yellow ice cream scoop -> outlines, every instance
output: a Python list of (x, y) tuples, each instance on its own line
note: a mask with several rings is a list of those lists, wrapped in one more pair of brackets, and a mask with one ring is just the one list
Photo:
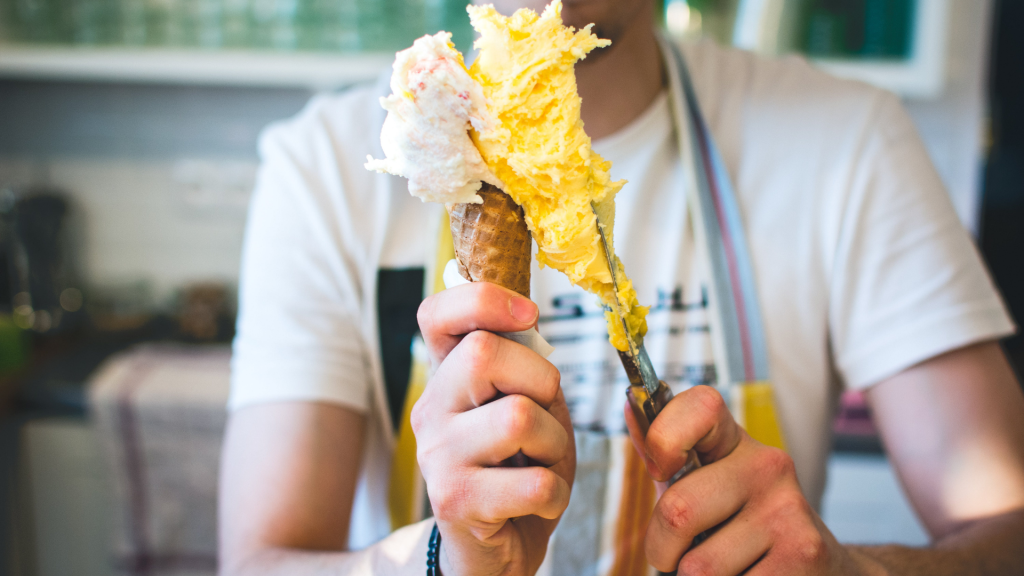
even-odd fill
[(645, 335), (647, 307), (639, 306), (636, 293), (613, 249), (614, 197), (626, 182), (610, 180), (610, 163), (593, 151), (580, 116), (581, 104), (574, 73), (574, 64), (594, 49), (611, 43), (596, 37), (588, 27), (578, 30), (562, 25), (560, 0), (554, 0), (541, 14), (522, 8), (507, 18), (490, 6), (468, 6), (472, 25), (480, 35), (475, 45), (479, 53), (468, 73), (482, 86), (490, 114), (498, 122), (484, 131), (472, 131), (472, 136), (488, 167), (503, 182), (505, 191), (524, 209), (526, 221), (538, 246), (538, 262), (564, 272), (570, 281), (599, 296), (608, 309), (609, 340), (620, 352), (632, 349), (631, 343)]

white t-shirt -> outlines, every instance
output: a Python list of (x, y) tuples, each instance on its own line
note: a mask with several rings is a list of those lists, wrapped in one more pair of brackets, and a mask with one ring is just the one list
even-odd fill
[[(614, 177), (629, 180), (616, 199), (615, 248), (636, 288), (640, 302), (650, 307), (645, 345), (660, 378), (676, 391), (694, 384), (717, 384), (707, 314), (709, 286), (703, 275), (708, 267), (698, 264), (684, 187), (683, 163), (678, 152), (667, 94), (663, 92), (641, 116), (616, 134), (592, 143), (596, 151), (613, 162)], [(616, 351), (607, 342), (604, 314), (596, 297), (572, 285), (564, 275), (552, 269), (534, 269), (531, 297), (540, 307), (539, 331), (556, 349), (548, 359), (560, 369), (564, 391), (577, 429), (607, 434), (626, 433), (623, 417), (624, 391), (629, 384)]]
[[(784, 435), (804, 492), (813, 504), (820, 500), (831, 441), (830, 422), (840, 389), (863, 389), (923, 360), (971, 343), (1008, 335), (1014, 329), (971, 241), (963, 229), (910, 120), (894, 96), (862, 84), (830, 78), (796, 57), (772, 61), (705, 42), (684, 48), (700, 103), (735, 186), (751, 252), (768, 345), (770, 369)], [(377, 99), (388, 91), (385, 84), (314, 99), (296, 118), (268, 127), (259, 144), (262, 161), (245, 243), (230, 408), (264, 402), (303, 400), (339, 403), (370, 414), (370, 427), (354, 513), (350, 546), (360, 548), (389, 533), (386, 499), (392, 433), (382, 381), (375, 302), (378, 269), (422, 267), (434, 257), (433, 239), (442, 206), (422, 203), (408, 194), (405, 180), (364, 170), (365, 156), (383, 157), (378, 136), (384, 116)], [(593, 146), (613, 163), (612, 177), (630, 180), (617, 199), (616, 248), (644, 303), (653, 305), (646, 344), (660, 376), (676, 389), (716, 381), (706, 314), (709, 296), (686, 211), (683, 172), (664, 95), (631, 125)], [(624, 374), (605, 337), (595, 301), (552, 270), (534, 270), (532, 294), (541, 311), (540, 331), (557, 347), (550, 359), (559, 369), (576, 428), (580, 462), (572, 501), (558, 532), (573, 529), (574, 555), (594, 559), (604, 544), (588, 551), (581, 541), (608, 539), (606, 520), (588, 522), (579, 510), (609, 503), (615, 488), (597, 472), (620, 460)]]

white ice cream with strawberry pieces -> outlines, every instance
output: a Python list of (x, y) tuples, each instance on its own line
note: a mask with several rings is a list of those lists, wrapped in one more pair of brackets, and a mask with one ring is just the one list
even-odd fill
[(410, 193), (424, 201), (448, 203), (479, 203), (483, 201), (477, 193), (484, 181), (503, 189), (502, 184), (487, 166), (469, 135), (470, 128), (483, 132), (498, 124), (488, 113), (481, 85), (469, 76), (461, 54), (452, 46), (449, 32), (440, 32), (436, 35), (419, 38), (410, 48), (397, 53), (391, 80), (392, 95), (381, 99), (381, 104), (388, 113), (382, 128), (381, 142), (386, 158), (382, 160), (369, 157), (365, 168), (408, 178)]

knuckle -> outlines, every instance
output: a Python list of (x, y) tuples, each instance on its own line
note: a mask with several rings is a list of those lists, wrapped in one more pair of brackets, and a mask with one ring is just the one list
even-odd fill
[(513, 291), (496, 283), (489, 281), (473, 283), (474, 285), (479, 284), (481, 292), (480, 293), (482, 300), (492, 305), (496, 302), (506, 306), (510, 295), (514, 295)]
[(818, 530), (808, 528), (793, 538), (793, 552), (796, 560), (803, 565), (820, 565), (827, 562), (828, 551), (824, 539)]
[(479, 319), (485, 316), (489, 308), (493, 307), (497, 293), (500, 293), (500, 288), (493, 284), (488, 282), (473, 282), (467, 286), (465, 298), (460, 301), (460, 305), (471, 317)]
[(508, 397), (507, 404), (503, 412), (505, 417), (504, 430), (507, 438), (512, 439), (517, 439), (529, 433), (534, 427), (536, 423), (536, 416), (532, 406), (533, 402), (525, 396), (517, 395)]
[(533, 473), (524, 486), (525, 496), (528, 501), (537, 504), (541, 504), (551, 502), (558, 496), (559, 488), (559, 478), (555, 473), (547, 469), (538, 467), (534, 469)]
[(499, 337), (486, 331), (474, 331), (466, 336), (459, 345), (463, 364), (470, 375), (479, 376), (486, 373), (497, 350)]
[(442, 499), (439, 500), (432, 497), (430, 498), (431, 506), (434, 516), (439, 520), (449, 522), (456, 520), (458, 517), (455, 508), (450, 500)]
[(765, 477), (795, 477), (795, 465), (791, 457), (784, 451), (780, 449), (772, 447), (764, 447), (759, 453), (757, 462), (758, 468)]
[(505, 289), (490, 281), (485, 281), (481, 282), (473, 282), (472, 285), (476, 290), (474, 293), (475, 298), (474, 302), (484, 306), (488, 302), (496, 300), (507, 300), (508, 296)]
[(697, 515), (697, 511), (687, 498), (671, 491), (664, 494), (656, 507), (656, 514), (665, 527), (675, 533), (683, 532), (695, 522)]
[(794, 488), (788, 492), (786, 500), (786, 508), (790, 511), (804, 518), (810, 518), (814, 513), (810, 504), (799, 490)]
[(784, 489), (773, 493), (768, 497), (766, 509), (777, 522), (780, 525), (778, 531), (783, 534), (791, 534), (791, 522), (802, 515), (811, 508), (802, 495), (793, 490)]
[(725, 411), (726, 407), (724, 399), (717, 390), (710, 386), (697, 386), (693, 388), (694, 400), (699, 404), (701, 411), (710, 417), (715, 417)]
[(445, 483), (427, 490), (430, 497), (430, 506), (434, 511), (434, 515), (438, 520), (449, 521), (455, 520), (458, 516), (459, 500), (455, 495), (454, 491)]
[(428, 487), (429, 500), (435, 516), (439, 519), (445, 521), (460, 520), (466, 499), (466, 492), (464, 487), (454, 481), (447, 481)]

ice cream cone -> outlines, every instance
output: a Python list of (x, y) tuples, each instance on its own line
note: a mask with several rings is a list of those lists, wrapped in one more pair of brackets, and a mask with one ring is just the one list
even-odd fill
[(475, 282), (490, 282), (512, 290), (528, 298), (530, 294), (531, 252), (532, 247), (531, 238), (522, 209), (506, 193), (485, 182), (478, 193), (484, 199), (482, 204), (463, 203), (449, 205), (451, 229), (459, 272), (466, 279)]

